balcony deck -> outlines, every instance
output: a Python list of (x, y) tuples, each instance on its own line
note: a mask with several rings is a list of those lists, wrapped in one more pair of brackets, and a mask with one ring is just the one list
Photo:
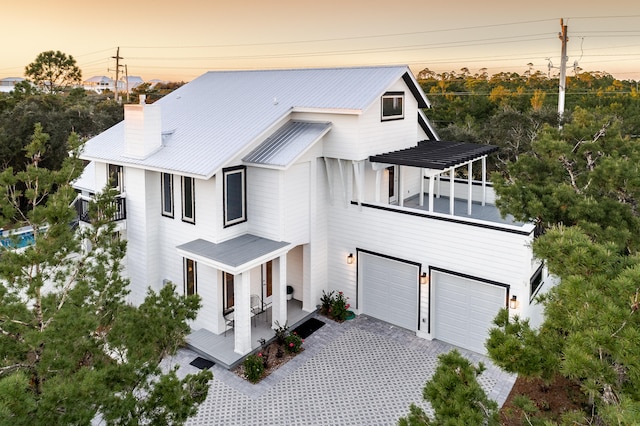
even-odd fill
[[(498, 209), (494, 204), (486, 204), (483, 206), (478, 202), (473, 202), (471, 215), (469, 215), (467, 210), (468, 206), (467, 200), (457, 199), (454, 199), (454, 209), (453, 216), (491, 222), (501, 224), (520, 226), (525, 224), (517, 221), (510, 215), (502, 218)], [(450, 203), (448, 196), (434, 197), (434, 206), (433, 211), (436, 213), (449, 215)], [(424, 211), (428, 211), (428, 194), (425, 194), (424, 206), (419, 206), (419, 197), (415, 196), (405, 199), (404, 203), (404, 207), (420, 209)]]

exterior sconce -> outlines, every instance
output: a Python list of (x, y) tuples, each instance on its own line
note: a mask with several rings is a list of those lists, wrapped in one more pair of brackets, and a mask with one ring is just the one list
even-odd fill
[(511, 309), (517, 309), (518, 305), (517, 296), (515, 295), (513, 295), (510, 300), (509, 303), (510, 310)]
[(425, 273), (427, 272), (423, 272), (420, 276), (420, 284), (428, 284), (429, 282), (429, 276)]
[(353, 253), (350, 253), (347, 257), (347, 264), (353, 264), (354, 262), (354, 257)]

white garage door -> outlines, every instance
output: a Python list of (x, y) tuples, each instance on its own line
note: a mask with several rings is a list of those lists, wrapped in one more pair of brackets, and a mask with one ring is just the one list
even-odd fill
[(362, 295), (362, 307), (363, 313), (398, 326), (411, 330), (416, 330), (418, 321), (418, 266), (408, 263), (366, 253), (359, 252), (359, 273)]
[(483, 354), (487, 354), (484, 345), (488, 335), (488, 329), (492, 327), (492, 322), (499, 310), (505, 306), (507, 289), (501, 286), (489, 284), (439, 272), (433, 272), (431, 281), (433, 302), (431, 306), (433, 310), (433, 318), (434, 338)]

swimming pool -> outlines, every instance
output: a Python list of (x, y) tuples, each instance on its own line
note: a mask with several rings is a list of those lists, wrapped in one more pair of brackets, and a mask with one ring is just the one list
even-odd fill
[(16, 230), (8, 231), (1, 230), (0, 245), (5, 248), (12, 250), (24, 248), (32, 245), (35, 243), (35, 239), (33, 229), (30, 227), (24, 227)]

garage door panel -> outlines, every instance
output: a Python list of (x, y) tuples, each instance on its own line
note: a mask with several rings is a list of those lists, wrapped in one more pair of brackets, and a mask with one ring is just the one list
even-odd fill
[(435, 273), (436, 277), (432, 282), (433, 305), (434, 337), (461, 347), (481, 353), (487, 353), (484, 344), (488, 335), (488, 329), (492, 326), (492, 322), (499, 310), (505, 306), (507, 288), (444, 273)]
[(418, 301), (418, 267), (412, 264), (366, 253), (359, 254), (361, 285), (363, 294), (362, 303), (363, 312), (368, 315), (399, 326), (413, 330), (417, 329)]

